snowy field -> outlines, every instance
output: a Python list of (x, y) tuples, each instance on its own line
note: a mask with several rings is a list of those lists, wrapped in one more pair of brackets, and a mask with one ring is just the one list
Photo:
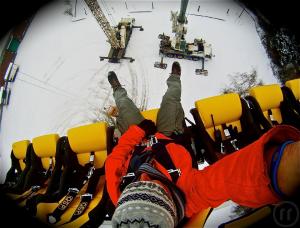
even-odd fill
[[(76, 7), (76, 16), (68, 15), (64, 12), (70, 8), (75, 14), (75, 0), (68, 6), (65, 1), (55, 1), (41, 8), (35, 15), (19, 48), (15, 63), (21, 65), (15, 82), (9, 85), (12, 91), (9, 106), (5, 107), (1, 124), (0, 145), (0, 182), (3, 182), (6, 173), (10, 166), (10, 153), (12, 143), (19, 140), (30, 139), (40, 135), (51, 133), (58, 133), (63, 137), (69, 128), (105, 119), (104, 109), (114, 103), (110, 86), (107, 80), (107, 72), (113, 70), (117, 73), (120, 81), (128, 91), (129, 95), (141, 110), (157, 108), (166, 89), (165, 81), (169, 74), (173, 59), (164, 58), (169, 67), (165, 70), (153, 68), (154, 61), (161, 61), (158, 54), (159, 46), (158, 34), (163, 33), (171, 36), (170, 10), (179, 11), (181, 1), (154, 1), (152, 10), (152, 1), (126, 1), (127, 9), (124, 1), (110, 1), (97, 0), (112, 25), (116, 25), (121, 18), (127, 16), (136, 18), (136, 25), (142, 25), (145, 31), (134, 30), (125, 55), (136, 59), (133, 63), (123, 59), (120, 64), (109, 63), (105, 60), (100, 62), (98, 56), (107, 56), (110, 46), (106, 41), (105, 35), (89, 10), (83, 0), (78, 0)], [(200, 63), (186, 60), (178, 60), (182, 67), (182, 103), (187, 117), (192, 120), (189, 110), (194, 107), (194, 102), (199, 99), (219, 94), (228, 82), (229, 76), (238, 72), (249, 72), (253, 69), (257, 70), (258, 79), (262, 79), (265, 84), (278, 83), (272, 72), (269, 60), (257, 33), (256, 23), (250, 15), (245, 12), (240, 16), (242, 9), (240, 5), (234, 1), (213, 0), (215, 1), (190, 1), (187, 10), (188, 22), (186, 40), (191, 43), (194, 38), (202, 38), (212, 45), (214, 56), (212, 60), (205, 62), (205, 67), (208, 71), (208, 76), (200, 76), (195, 74), (195, 69), (200, 67)], [(213, 227), (229, 219), (232, 204), (228, 203), (213, 213), (207, 223), (207, 227)], [(200, 14), (208, 17), (193, 16), (189, 14)], [(138, 14), (134, 11), (149, 11)], [(214, 19), (209, 17), (215, 17), (223, 20)]]

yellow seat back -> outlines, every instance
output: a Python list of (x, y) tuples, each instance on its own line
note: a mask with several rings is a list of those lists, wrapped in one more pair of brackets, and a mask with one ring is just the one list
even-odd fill
[(157, 115), (159, 110), (158, 108), (156, 109), (152, 109), (144, 111), (141, 112), (141, 113), (145, 119), (147, 119), (152, 120), (156, 125)]
[(59, 136), (58, 134), (47, 134), (49, 135), (38, 136), (40, 137), (35, 137), (32, 141), (33, 148), (35, 152), (36, 155), (41, 158), (41, 161), (44, 169), (49, 169), (50, 163), (50, 159), (51, 157), (53, 162), (56, 152), (56, 147)]
[(286, 87), (290, 88), (294, 95), (296, 99), (300, 101), (300, 79), (296, 79), (292, 80), (286, 81), (285, 86), (286, 84)]
[(234, 93), (229, 94), (225, 94), (211, 97), (199, 100), (195, 102), (195, 106), (202, 121), (207, 131), (211, 138), (215, 140), (214, 135), (214, 128), (212, 119), (211, 115), (213, 115), (214, 122), (216, 129), (220, 130), (222, 134), (222, 138), (225, 139), (225, 136), (221, 124), (225, 124), (230, 125), (231, 123), (232, 127), (237, 126), (238, 132), (242, 132), (240, 120), (242, 113), (242, 106), (240, 98), (238, 94)]
[(249, 94), (256, 99), (264, 115), (269, 121), (271, 123), (270, 117), (268, 113), (268, 109), (272, 111), (273, 118), (280, 124), (282, 123), (282, 118), (280, 110), (280, 104), (283, 100), (283, 96), (280, 85), (276, 84), (271, 84), (273, 85), (267, 85), (254, 87), (249, 90)]
[(23, 171), (26, 165), (24, 161), (25, 157), (26, 159), (26, 154), (28, 146), (29, 146), (30, 142), (29, 140), (21, 140), (23, 141), (19, 141), (12, 144), (12, 150), (14, 155), (19, 161), (20, 166), (22, 171)]
[(90, 153), (94, 152), (95, 156), (94, 164), (95, 168), (101, 168), (103, 165), (107, 155), (107, 131), (108, 125), (104, 122), (100, 122), (92, 124), (77, 127), (69, 129), (67, 134), (71, 148), (77, 155), (79, 163), (83, 166), (88, 163), (89, 163)]
[(208, 218), (210, 214), (213, 209), (212, 208), (208, 208), (204, 210), (195, 215), (191, 218), (188, 221), (183, 227), (186, 228), (193, 228), (195, 227), (200, 228), (204, 227), (205, 223)]

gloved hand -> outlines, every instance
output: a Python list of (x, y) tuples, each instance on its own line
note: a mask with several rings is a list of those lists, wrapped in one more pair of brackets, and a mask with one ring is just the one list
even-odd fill
[(145, 119), (137, 125), (139, 127), (145, 131), (145, 136), (154, 135), (157, 131), (157, 129), (155, 123), (153, 121), (146, 119)]

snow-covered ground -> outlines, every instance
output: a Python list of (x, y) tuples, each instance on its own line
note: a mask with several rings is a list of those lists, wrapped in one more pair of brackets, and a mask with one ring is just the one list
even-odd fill
[[(144, 26), (144, 31), (134, 30), (125, 54), (136, 59), (133, 63), (123, 59), (120, 64), (115, 64), (104, 61), (99, 62), (99, 56), (106, 56), (110, 48), (105, 36), (83, 0), (77, 0), (76, 18), (63, 13), (71, 7), (66, 2), (58, 0), (50, 3), (37, 12), (19, 48), (15, 63), (21, 65), (15, 82), (9, 85), (12, 92), (9, 106), (4, 108), (0, 132), (0, 182), (3, 182), (6, 173), (10, 165), (10, 153), (12, 143), (19, 140), (31, 139), (37, 136), (49, 133), (59, 133), (62, 137), (69, 128), (99, 120), (105, 119), (103, 112), (105, 108), (114, 103), (111, 89), (107, 80), (107, 72), (113, 70), (117, 73), (121, 82), (128, 91), (129, 95), (141, 109), (157, 108), (166, 89), (165, 81), (169, 74), (173, 59), (164, 58), (169, 67), (165, 70), (153, 68), (154, 61), (161, 61), (158, 54), (159, 44), (158, 34), (164, 33), (171, 36), (170, 10), (179, 11), (181, 1), (153, 1), (154, 10), (151, 1), (125, 1), (117, 1), (97, 0), (111, 24), (115, 26), (121, 18), (127, 16), (136, 18), (136, 25)], [(245, 12), (240, 16), (243, 8), (233, 0), (221, 1), (222, 0), (204, 1), (190, 1), (187, 9), (188, 25), (187, 41), (192, 42), (194, 38), (201, 37), (211, 44), (215, 56), (212, 60), (205, 62), (205, 67), (208, 71), (208, 77), (195, 75), (195, 69), (200, 67), (200, 63), (186, 60), (178, 60), (182, 67), (182, 102), (187, 118), (192, 119), (189, 110), (193, 107), (196, 100), (215, 95), (220, 94), (222, 88), (228, 83), (229, 75), (238, 72), (250, 72), (253, 68), (257, 71), (258, 76), (265, 84), (278, 83), (271, 70), (270, 63), (256, 30), (255, 21)], [(226, 205), (212, 214), (207, 224), (209, 228), (229, 219), (231, 204)], [(219, 20), (206, 17), (188, 15), (197, 14), (223, 19)], [(75, 0), (70, 3), (74, 13)], [(152, 11), (137, 14), (133, 11)]]

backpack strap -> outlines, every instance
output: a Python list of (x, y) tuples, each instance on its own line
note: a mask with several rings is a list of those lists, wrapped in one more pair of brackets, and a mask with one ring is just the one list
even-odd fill
[(172, 179), (173, 183), (175, 183), (176, 184), (178, 179), (181, 174), (180, 170), (176, 168), (166, 148), (166, 145), (174, 141), (171, 140), (158, 140), (160, 141), (152, 146), (152, 151), (154, 152), (155, 156), (154, 155), (155, 160), (159, 162), (164, 168), (166, 168)]
[(152, 159), (154, 159), (162, 165), (167, 170), (171, 177), (173, 182), (176, 183), (178, 179), (181, 174), (180, 169), (176, 168), (165, 146), (170, 143), (175, 143), (174, 140), (165, 139), (161, 139), (157, 140), (155, 136), (151, 136), (150, 143), (151, 149), (146, 151), (144, 149), (147, 147), (140, 146), (136, 146), (135, 150), (129, 164), (126, 175), (122, 177), (121, 183), (119, 187), (122, 192), (128, 184), (137, 180), (139, 176), (136, 172), (143, 163), (148, 162)]

